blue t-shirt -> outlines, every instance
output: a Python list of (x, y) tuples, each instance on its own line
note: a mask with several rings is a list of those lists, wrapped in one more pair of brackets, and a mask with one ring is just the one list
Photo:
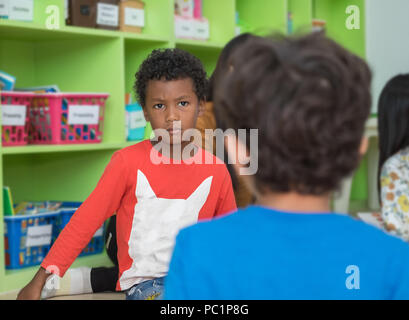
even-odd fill
[(332, 213), (324, 214), (300, 214), (276, 211), (258, 206), (251, 206), (235, 213), (210, 221), (202, 222), (182, 230), (177, 237), (168, 275), (165, 281), (165, 299), (177, 300), (202, 299), (249, 299), (372, 299), (409, 299), (409, 245), (403, 241), (361, 221), (356, 220), (349, 216)]

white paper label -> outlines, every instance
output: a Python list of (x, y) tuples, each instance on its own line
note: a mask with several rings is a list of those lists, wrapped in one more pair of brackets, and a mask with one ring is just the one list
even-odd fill
[(88, 124), (90, 125), (95, 124), (93, 125), (98, 124), (99, 120), (99, 106), (97, 105), (70, 105), (69, 107), (68, 118), (68, 124), (76, 125), (77, 124)]
[(133, 129), (140, 128), (146, 126), (146, 122), (143, 111), (136, 111), (132, 112), (129, 112), (129, 129)]
[(193, 19), (189, 19), (177, 18), (179, 19), (175, 19), (175, 36), (178, 38), (190, 38), (194, 36), (194, 28)]
[(24, 126), (25, 124), (27, 107), (24, 105), (1, 105), (2, 115), (2, 123), (3, 125), (12, 126)]
[(195, 31), (194, 29), (195, 34), (195, 38), (201, 39), (205, 40), (209, 38), (209, 24), (207, 20), (202, 21), (198, 20), (195, 20), (194, 24), (195, 26)]
[(9, 19), (13, 20), (28, 21), (33, 21), (33, 0), (11, 0), (9, 4)]
[(8, 18), (9, 14), (9, 0), (0, 0), (0, 16), (7, 16)]
[(37, 226), (29, 227), (27, 228), (26, 247), (49, 245), (51, 244), (52, 232), (52, 226), (50, 223), (49, 225)]
[(125, 16), (124, 22), (126, 26), (142, 27), (145, 25), (144, 18), (144, 10), (142, 9), (131, 8), (127, 7), (124, 12), (125, 12), (124, 16)]
[(103, 229), (104, 229), (102, 225), (96, 232), (93, 236), (93, 238), (96, 237), (103, 236)]
[(117, 5), (106, 4), (102, 3), (98, 3), (97, 6), (97, 24), (100, 25), (112, 26), (114, 27), (118, 26), (119, 15), (119, 9)]

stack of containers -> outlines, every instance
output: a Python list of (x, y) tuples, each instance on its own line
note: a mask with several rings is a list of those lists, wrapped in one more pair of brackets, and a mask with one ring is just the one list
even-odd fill
[(209, 24), (208, 20), (202, 14), (202, 0), (175, 0), (175, 37), (177, 38), (199, 40), (208, 40), (210, 35), (209, 30)]
[(66, 17), (66, 24), (75, 26), (101, 29), (116, 30), (127, 32), (141, 33), (145, 24), (144, 11), (144, 2), (137, 0), (69, 0), (66, 7), (67, 12)]
[(21, 146), (29, 144), (75, 144), (98, 143), (102, 142), (105, 105), (110, 94), (104, 93), (41, 93), (10, 91), (0, 91), (0, 102), (2, 114), (2, 146)]
[[(5, 261), (6, 269), (19, 269), (40, 264), (47, 254), (55, 240), (63, 229), (67, 224), (81, 203), (63, 202), (58, 210), (42, 212), (33, 214), (13, 215), (4, 217), (5, 235)], [(78, 256), (84, 256), (102, 253), (104, 246), (104, 242), (105, 222), (97, 231), (89, 243)]]

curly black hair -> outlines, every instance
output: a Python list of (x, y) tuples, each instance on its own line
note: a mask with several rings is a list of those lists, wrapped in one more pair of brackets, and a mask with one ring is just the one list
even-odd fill
[(198, 58), (186, 51), (176, 48), (174, 49), (155, 49), (150, 54), (142, 63), (138, 71), (135, 75), (136, 80), (134, 86), (135, 93), (141, 106), (144, 107), (146, 102), (146, 93), (148, 82), (151, 80), (159, 80), (164, 79), (168, 81), (191, 78), (193, 82), (195, 92), (199, 100), (205, 100), (207, 91), (208, 83), (206, 73), (201, 62)]
[[(313, 33), (308, 35), (293, 37), (276, 36), (267, 38), (251, 38), (233, 53), (232, 58), (235, 69), (222, 77), (215, 91), (215, 113), (225, 128), (242, 129), (258, 128), (258, 170), (254, 177), (256, 189), (262, 193), (269, 191), (282, 193), (292, 191), (302, 194), (321, 195), (338, 189), (343, 178), (351, 174), (358, 165), (360, 160), (359, 148), (364, 132), (365, 122), (369, 115), (371, 102), (370, 88), (371, 72), (365, 61), (342, 47), (321, 33)], [(249, 139), (245, 139), (249, 150)]]

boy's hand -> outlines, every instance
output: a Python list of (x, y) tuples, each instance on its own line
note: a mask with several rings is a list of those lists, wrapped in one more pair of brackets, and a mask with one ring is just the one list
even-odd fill
[(17, 297), (17, 300), (40, 300), (41, 296), (41, 291), (45, 284), (47, 279), (51, 274), (52, 273), (48, 273), (45, 269), (41, 267), (38, 271), (34, 277), (19, 293)]
[(33, 279), (29, 284), (24, 287), (19, 293), (17, 297), (17, 300), (40, 300), (42, 287), (41, 289), (36, 283), (33, 283)]

